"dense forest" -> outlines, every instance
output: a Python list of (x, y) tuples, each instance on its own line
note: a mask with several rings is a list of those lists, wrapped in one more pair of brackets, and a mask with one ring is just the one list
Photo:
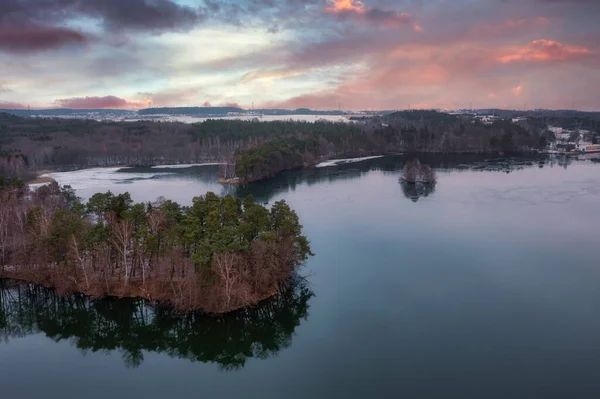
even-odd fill
[[(61, 170), (95, 166), (128, 165), (154, 165), (174, 163), (196, 163), (208, 161), (228, 163), (227, 175), (235, 174), (243, 181), (253, 181), (272, 176), (280, 171), (310, 165), (325, 159), (407, 152), (434, 153), (482, 153), (531, 152), (544, 148), (556, 138), (548, 130), (549, 116), (532, 117), (514, 124), (511, 119), (499, 119), (490, 125), (468, 115), (454, 115), (433, 111), (402, 111), (353, 123), (281, 121), (262, 122), (257, 119), (251, 121), (233, 120), (211, 120), (194, 124), (152, 121), (118, 122), (87, 120), (26, 118), (0, 113), (0, 174), (28, 179), (37, 171), (46, 169)], [(584, 116), (568, 120), (555, 120), (559, 123), (589, 127), (595, 134), (600, 127), (594, 119)]]
[(82, 295), (58, 295), (56, 291), (37, 285), (14, 283), (8, 280), (0, 280), (0, 341), (4, 342), (29, 335), (42, 333), (47, 337), (55, 341), (67, 340), (82, 352), (120, 352), (126, 367), (138, 367), (144, 362), (144, 353), (159, 353), (194, 362), (215, 363), (223, 370), (235, 370), (243, 367), (248, 359), (276, 356), (280, 351), (290, 345), (295, 330), (308, 315), (309, 301), (314, 295), (304, 279), (296, 278), (280, 288), (278, 294), (271, 300), (262, 302), (258, 306), (246, 308), (217, 317), (193, 313), (181, 313), (161, 304), (151, 304), (141, 299), (123, 299), (86, 297)]
[(280, 286), (285, 284), (312, 252), (295, 212), (283, 201), (275, 202), (270, 210), (255, 203), (251, 196), (242, 201), (231, 196), (219, 197), (210, 192), (193, 200), (193, 205), (184, 207), (172, 201), (160, 200), (154, 203), (134, 204), (128, 194), (114, 195), (110, 192), (93, 196), (83, 205), (69, 187), (59, 188), (56, 182), (32, 192), (19, 180), (0, 178), (0, 249), (1, 273), (5, 276), (43, 284), (67, 292), (73, 291), (100, 296), (140, 297), (168, 302), (180, 311), (201, 309), (215, 313), (226, 312), (256, 303), (275, 294)]
[(545, 148), (553, 136), (533, 120), (520, 123), (513, 123), (509, 120), (499, 120), (492, 124), (484, 124), (468, 117), (431, 111), (405, 111), (387, 115), (380, 121), (369, 122), (345, 131), (334, 129), (287, 137), (269, 141), (247, 149), (238, 149), (235, 153), (235, 168), (237, 176), (245, 182), (249, 182), (271, 177), (284, 170), (299, 168), (326, 159), (399, 153), (403, 152), (416, 153), (530, 153)]
[(24, 118), (7, 114), (0, 114), (0, 175), (21, 177), (27, 179), (35, 176), (35, 172), (43, 169), (67, 170), (85, 167), (123, 165), (154, 165), (178, 163), (197, 163), (209, 161), (219, 161), (230, 158), (236, 150), (256, 147), (268, 141), (283, 137), (303, 137), (313, 134), (321, 134), (334, 131), (340, 134), (360, 131), (357, 126), (324, 122), (315, 123), (284, 121), (267, 122), (232, 120), (211, 120), (196, 124), (145, 121), (131, 122), (100, 122), (92, 120)]

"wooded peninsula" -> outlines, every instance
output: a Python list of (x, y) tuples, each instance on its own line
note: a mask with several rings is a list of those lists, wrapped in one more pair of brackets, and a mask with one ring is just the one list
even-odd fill
[(134, 204), (129, 194), (115, 195), (109, 192), (96, 194), (84, 205), (69, 186), (60, 188), (55, 182), (31, 192), (20, 179), (0, 177), (0, 262), (0, 276), (32, 282), (55, 288), (61, 293), (76, 292), (96, 296), (138, 297), (168, 303), (180, 311), (203, 310), (210, 313), (223, 313), (251, 305), (273, 296), (290, 281), (298, 267), (312, 254), (296, 213), (283, 201), (275, 202), (270, 210), (254, 202), (251, 196), (241, 201), (231, 196), (219, 197), (212, 192), (193, 199), (193, 204), (187, 207), (168, 200)]
[(183, 163), (218, 162), (225, 164), (222, 173), (224, 180), (235, 179), (240, 182), (250, 182), (271, 177), (284, 170), (309, 166), (328, 159), (392, 154), (401, 152), (418, 153), (529, 153), (544, 149), (557, 138), (547, 129), (550, 122), (566, 126), (574, 123), (593, 132), (598, 131), (600, 123), (596, 116), (562, 117), (531, 116), (514, 123), (511, 119), (499, 118), (487, 123), (468, 115), (457, 115), (434, 111), (415, 111), (397, 112), (352, 123), (277, 121), (210, 120), (192, 124), (152, 121), (120, 122), (53, 118), (26, 118), (0, 113), (0, 174), (28, 179), (34, 177), (39, 170), (68, 170), (88, 167), (121, 165), (142, 166)]

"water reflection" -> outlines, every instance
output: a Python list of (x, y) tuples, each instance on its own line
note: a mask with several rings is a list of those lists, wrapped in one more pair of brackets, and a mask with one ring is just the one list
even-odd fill
[(410, 183), (401, 180), (400, 184), (405, 197), (411, 200), (416, 203), (420, 198), (427, 197), (431, 195), (435, 192), (435, 184)]
[[(416, 156), (407, 154), (367, 160), (355, 163), (347, 163), (329, 167), (317, 168), (313, 167), (300, 170), (284, 172), (271, 179), (242, 186), (229, 187), (227, 193), (242, 197), (252, 194), (259, 201), (267, 203), (274, 197), (286, 192), (295, 190), (298, 185), (305, 184), (309, 186), (336, 181), (357, 179), (369, 172), (376, 171), (399, 175), (406, 161)], [(453, 171), (466, 171), (499, 172), (510, 173), (527, 168), (548, 166), (566, 168), (575, 160), (565, 157), (552, 157), (545, 155), (517, 156), (495, 156), (476, 154), (419, 154), (418, 158), (421, 163), (429, 165), (436, 170)], [(430, 196), (435, 193), (435, 187), (429, 187), (421, 185), (411, 187), (403, 185), (402, 189), (406, 197), (416, 202), (420, 198)]]
[[(445, 154), (405, 154), (365, 160), (354, 163), (344, 163), (334, 166), (317, 168), (313, 167), (280, 173), (274, 178), (241, 186), (220, 185), (216, 181), (220, 166), (212, 165), (188, 167), (143, 167), (121, 169), (118, 174), (124, 178), (115, 182), (113, 174), (109, 177), (111, 184), (136, 183), (136, 188), (132, 190), (145, 200), (154, 200), (155, 192), (174, 189), (169, 198), (184, 203), (194, 196), (203, 194), (207, 191), (213, 191), (221, 195), (231, 194), (242, 198), (251, 193), (257, 202), (268, 203), (280, 195), (294, 190), (301, 185), (311, 186), (345, 180), (356, 180), (373, 171), (379, 171), (385, 174), (399, 175), (407, 159), (418, 157), (421, 163), (429, 165), (437, 171), (472, 171), (509, 173), (528, 168), (558, 167), (567, 168), (571, 163), (592, 160), (572, 158), (561, 156), (535, 155), (521, 155)], [(435, 189), (428, 187), (402, 187), (406, 197), (414, 201), (434, 194)], [(67, 180), (60, 183), (78, 185)], [(100, 189), (95, 187), (88, 194), (94, 193)], [(189, 187), (181, 184), (193, 182)]]
[(273, 356), (290, 345), (295, 330), (308, 315), (309, 300), (314, 295), (302, 278), (296, 278), (289, 286), (282, 288), (277, 296), (254, 307), (218, 317), (214, 317), (196, 314), (180, 315), (163, 306), (150, 306), (144, 300), (126, 299), (104, 299), (90, 298), (79, 295), (60, 296), (53, 290), (29, 284), (20, 284), (5, 280), (0, 282), (0, 340), (7, 341), (12, 338), (41, 333), (55, 341), (69, 340), (84, 353), (89, 351), (120, 352), (126, 365), (133, 368), (141, 365), (144, 359), (144, 351), (161, 353), (192, 361), (217, 363), (222, 370), (231, 370), (243, 367), (247, 359), (256, 357), (263, 359)]

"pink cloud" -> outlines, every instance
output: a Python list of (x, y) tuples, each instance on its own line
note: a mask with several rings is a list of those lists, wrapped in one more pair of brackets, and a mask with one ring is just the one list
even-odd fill
[(498, 57), (498, 61), (502, 63), (521, 62), (561, 62), (584, 58), (592, 54), (590, 50), (584, 47), (573, 46), (569, 46), (556, 41), (541, 39), (534, 41), (522, 48), (514, 49), (508, 54)]
[(24, 109), (28, 108), (24, 105), (20, 103), (12, 102), (6, 102), (0, 101), (0, 109)]
[(193, 88), (166, 90), (154, 93), (152, 92), (141, 92), (140, 95), (144, 97), (144, 103), (147, 106), (163, 107), (174, 106), (182, 106), (196, 103), (195, 98), (200, 93), (200, 89), (191, 87)]
[(414, 31), (419, 31), (422, 29), (420, 25), (414, 23), (413, 18), (410, 14), (397, 12), (392, 10), (385, 10), (378, 8), (369, 7), (365, 6), (363, 2), (358, 0), (330, 0), (329, 6), (325, 7), (325, 12), (331, 14), (336, 15), (343, 19), (354, 19), (379, 25), (394, 27), (404, 25), (412, 22)]
[(356, 0), (331, 0), (331, 4), (326, 8), (327, 13), (328, 12), (336, 13), (348, 11), (359, 12), (365, 12), (365, 7), (362, 1)]
[(146, 106), (146, 103), (142, 102), (130, 101), (114, 96), (106, 96), (102, 97), (85, 97), (73, 98), (59, 99), (54, 102), (62, 108), (83, 109), (131, 109), (142, 108)]
[(512, 90), (512, 93), (516, 96), (520, 96), (522, 92), (523, 86), (521, 85), (517, 85), (519, 86), (515, 86)]

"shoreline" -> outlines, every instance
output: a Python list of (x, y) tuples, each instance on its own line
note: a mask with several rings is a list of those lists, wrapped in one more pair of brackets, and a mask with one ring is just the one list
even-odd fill
[(125, 288), (120, 282), (107, 283), (108, 292), (100, 292), (91, 288), (86, 290), (79, 287), (75, 281), (59, 277), (67, 277), (58, 273), (53, 275), (48, 269), (44, 268), (45, 273), (41, 275), (33, 270), (12, 271), (0, 270), (0, 280), (8, 280), (23, 284), (30, 284), (42, 286), (55, 291), (60, 297), (76, 294), (89, 298), (96, 298), (141, 299), (154, 304), (166, 305), (181, 313), (188, 313), (201, 312), (208, 315), (219, 316), (255, 306), (264, 301), (274, 298), (279, 292), (279, 283), (267, 293), (252, 299), (249, 303), (239, 306), (235, 306), (219, 312), (209, 311), (201, 307), (185, 309), (177, 307), (166, 295), (169, 287), (176, 288), (172, 282), (147, 282), (145, 286), (131, 285)]

